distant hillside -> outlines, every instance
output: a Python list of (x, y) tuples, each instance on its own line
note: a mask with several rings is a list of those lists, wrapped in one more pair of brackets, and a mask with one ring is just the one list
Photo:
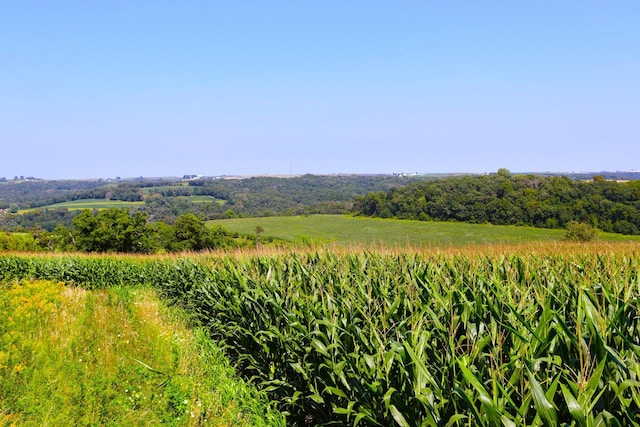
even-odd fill
[(640, 234), (640, 181), (619, 182), (606, 180), (601, 176), (592, 177), (590, 181), (579, 181), (566, 177), (531, 175), (513, 175), (503, 168), (496, 174), (477, 176), (465, 176), (413, 183), (401, 188), (393, 188), (385, 192), (374, 192), (356, 200), (353, 212), (365, 216), (447, 221), (451, 220), (474, 223), (517, 224), (549, 228), (563, 227), (570, 221), (586, 222), (604, 231), (626, 234)]
[(623, 181), (640, 180), (640, 172), (632, 171), (603, 171), (599, 172), (584, 172), (556, 173), (540, 174), (547, 176), (565, 176), (573, 179), (580, 180), (591, 180), (595, 176), (599, 176), (606, 180)]
[[(323, 213), (345, 213), (351, 210), (355, 197), (378, 191), (386, 191), (391, 188), (430, 178), (415, 176), (373, 175), (305, 175), (293, 177), (260, 177), (225, 179), (202, 178), (176, 179), (144, 179), (113, 181), (10, 181), (0, 182), (0, 209), (6, 209), (7, 213), (0, 212), (0, 228), (8, 229), (38, 227), (53, 230), (57, 224), (68, 226), (76, 213), (68, 212), (68, 202), (89, 200), (95, 205), (100, 200), (109, 201), (103, 206), (113, 206), (115, 201), (142, 202), (130, 208), (146, 212), (151, 220), (171, 223), (181, 214), (192, 213), (207, 219), (238, 217)], [(21, 209), (30, 211), (15, 216)]]
[[(43, 228), (52, 231), (57, 224), (68, 226), (77, 213), (57, 204), (90, 199), (105, 201), (105, 205), (114, 206), (117, 201), (138, 202), (129, 209), (146, 212), (151, 220), (172, 223), (181, 214), (192, 213), (206, 219), (307, 214), (336, 214), (354, 211), (363, 215), (423, 219), (453, 220), (502, 224), (525, 224), (552, 228), (563, 227), (570, 218), (586, 221), (604, 230), (635, 234), (640, 226), (634, 201), (633, 184), (617, 188), (613, 182), (602, 182), (584, 188), (574, 180), (618, 180), (622, 181), (640, 177), (638, 172), (601, 172), (592, 174), (573, 174), (563, 177), (552, 174), (522, 174), (504, 177), (462, 174), (328, 175), (306, 175), (290, 177), (234, 177), (142, 178), (115, 180), (0, 180), (0, 229)], [(562, 202), (566, 198), (565, 189), (583, 199), (578, 206)], [(494, 188), (493, 180), (509, 181), (506, 188)], [(391, 189), (405, 187), (415, 195)]]
[[(95, 198), (86, 196), (86, 194), (93, 194), (95, 189), (100, 188), (106, 188), (116, 184), (101, 180), (5, 180), (0, 182), (0, 208), (7, 208), (12, 204), (19, 205), (20, 208), (30, 208), (50, 204), (74, 200), (80, 198)], [(100, 194), (103, 198), (105, 194), (103, 190)]]

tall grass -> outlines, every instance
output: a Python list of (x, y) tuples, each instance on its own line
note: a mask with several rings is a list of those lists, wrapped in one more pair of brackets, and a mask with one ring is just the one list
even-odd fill
[(640, 410), (640, 317), (638, 313), (640, 294), (638, 246), (605, 244), (571, 245), (556, 243), (516, 246), (456, 248), (408, 253), (398, 249), (383, 252), (313, 250), (290, 253), (240, 254), (233, 256), (142, 258), (32, 257), (0, 256), (0, 270), (5, 276), (43, 277), (96, 287), (106, 287), (121, 283), (150, 284), (168, 298), (184, 306), (220, 341), (240, 373), (262, 386), (289, 416), (291, 424), (418, 425), (639, 425)]
[(162, 307), (153, 291), (147, 288), (127, 288), (115, 286), (108, 290), (88, 291), (79, 288), (65, 287), (60, 283), (39, 280), (7, 283), (0, 290), (0, 425), (172, 425), (176, 426), (225, 425), (273, 425), (284, 424), (274, 411), (265, 411), (266, 405), (250, 387), (238, 380), (220, 351), (201, 330), (189, 330), (182, 315)]

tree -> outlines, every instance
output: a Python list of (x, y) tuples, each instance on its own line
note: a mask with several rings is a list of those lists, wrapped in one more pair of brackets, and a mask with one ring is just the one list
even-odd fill
[(211, 249), (224, 247), (230, 245), (230, 240), (225, 229), (219, 226), (212, 229), (207, 228), (204, 220), (190, 213), (180, 216), (176, 221), (174, 227), (174, 241), (170, 243), (170, 250), (192, 250), (197, 251), (205, 249)]
[(12, 233), (0, 232), (0, 251), (28, 251), (33, 252), (43, 250), (38, 241), (32, 234), (24, 233)]
[(174, 225), (174, 234), (175, 238), (173, 243), (173, 248), (177, 250), (200, 250), (206, 247), (205, 241), (206, 239), (206, 227), (204, 221), (193, 214), (189, 213), (181, 216), (177, 219)]
[(150, 230), (147, 226), (147, 213), (137, 212), (132, 216), (124, 209), (110, 208), (95, 213), (90, 210), (85, 210), (73, 219), (73, 228), (71, 232), (72, 238), (78, 250), (90, 252), (122, 252), (145, 253), (151, 252), (153, 248), (150, 237)]
[(498, 168), (497, 175), (499, 176), (507, 178), (511, 177), (511, 173), (509, 169), (504, 168), (500, 168), (499, 170)]

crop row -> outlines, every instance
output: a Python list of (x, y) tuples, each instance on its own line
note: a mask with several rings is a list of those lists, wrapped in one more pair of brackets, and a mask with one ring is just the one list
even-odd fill
[(337, 253), (280, 254), (246, 257), (168, 258), (0, 256), (0, 279), (39, 277), (92, 288), (123, 284), (152, 284), (170, 299), (184, 306), (221, 342), (240, 373), (261, 385), (289, 416), (291, 424), (434, 425), (640, 425), (640, 262), (634, 250), (602, 253), (484, 255)]

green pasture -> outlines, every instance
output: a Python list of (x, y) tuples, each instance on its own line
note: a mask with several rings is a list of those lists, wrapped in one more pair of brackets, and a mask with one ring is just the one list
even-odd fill
[[(65, 208), (71, 210), (98, 209), (119, 208), (129, 208), (144, 205), (145, 201), (131, 202), (115, 200), (97, 199), (81, 199), (77, 200), (48, 205), (37, 208), (38, 209), (50, 209)], [(226, 201), (210, 196), (176, 196), (175, 198), (184, 200), (193, 203), (216, 203), (223, 205)], [(19, 213), (23, 213), (35, 210), (36, 209), (27, 209), (23, 210), (20, 210)]]
[(212, 196), (202, 195), (195, 195), (193, 196), (177, 196), (174, 198), (187, 201), (193, 203), (216, 203), (220, 205), (224, 205), (226, 201), (222, 199), (218, 199)]
[[(335, 243), (342, 245), (366, 245), (405, 246), (442, 246), (472, 244), (512, 243), (534, 241), (551, 241), (563, 239), (564, 230), (545, 229), (521, 226), (502, 226), (487, 224), (472, 224), (452, 222), (435, 222), (355, 217), (339, 215), (313, 215), (307, 216), (272, 217), (228, 219), (209, 221), (209, 225), (220, 225), (229, 231), (244, 234), (254, 234), (257, 226), (263, 227), (263, 237), (271, 237), (289, 241)], [(604, 241), (640, 241), (640, 236), (625, 236), (608, 233), (599, 233), (597, 239)]]
[[(98, 199), (81, 199), (77, 200), (64, 202), (39, 207), (38, 209), (50, 209), (65, 208), (71, 210), (97, 209), (118, 208), (129, 208), (135, 206), (140, 206), (144, 204), (144, 201), (134, 202), (130, 202), (114, 200)], [(33, 210), (33, 209), (19, 211), (22, 213)]]

